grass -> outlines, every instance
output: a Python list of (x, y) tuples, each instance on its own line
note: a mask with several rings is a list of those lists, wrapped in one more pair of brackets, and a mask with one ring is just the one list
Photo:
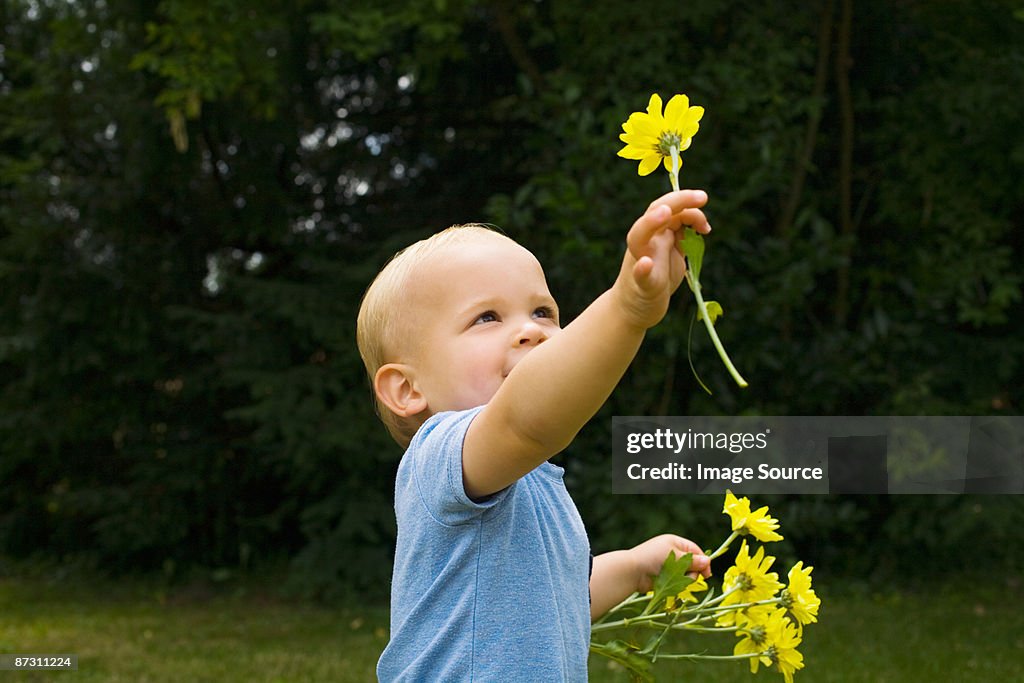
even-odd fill
[[(79, 656), (78, 672), (0, 672), (0, 681), (151, 682), (172, 681), (307, 681), (358, 682), (373, 681), (376, 658), (386, 642), (387, 609), (383, 607), (331, 608), (286, 600), (267, 587), (212, 588), (205, 583), (171, 590), (144, 582), (54, 582), (42, 578), (0, 578), (0, 653), (73, 653)], [(904, 593), (831, 595), (827, 584), (815, 585), (823, 601), (820, 623), (807, 629), (803, 647), (806, 667), (795, 680), (806, 683), (911, 683), (948, 679), (961, 683), (1021, 680), (1024, 655), (1024, 618), (1018, 589), (1002, 584), (979, 589), (980, 582), (962, 581), (949, 589)], [(712, 683), (783, 679), (774, 673), (752, 678), (740, 662), (690, 664), (674, 662), (658, 664), (659, 681), (701, 680)], [(614, 683), (628, 681), (624, 672), (609, 667), (606, 659), (591, 659), (591, 681)], [(731, 647), (730, 639), (696, 640), (697, 646), (721, 652)]]
[(387, 608), (348, 609), (330, 608), (280, 599), (270, 590), (235, 589), (227, 591), (202, 586), (171, 590), (140, 584), (115, 584), (63, 585), (35, 579), (0, 579), (0, 653), (61, 653), (78, 655), (78, 672), (0, 672), (0, 682), (11, 676), (19, 682), (61, 680), (105, 683), (275, 681), (372, 681), (377, 657), (386, 643)]

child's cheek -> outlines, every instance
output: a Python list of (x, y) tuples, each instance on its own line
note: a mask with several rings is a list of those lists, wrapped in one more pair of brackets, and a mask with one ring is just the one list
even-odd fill
[(467, 372), (463, 379), (462, 385), (468, 389), (471, 395), (467, 397), (472, 407), (489, 401), (494, 395), (502, 383), (502, 366), (491, 359), (478, 357), (473, 360), (477, 361), (471, 366), (467, 365)]

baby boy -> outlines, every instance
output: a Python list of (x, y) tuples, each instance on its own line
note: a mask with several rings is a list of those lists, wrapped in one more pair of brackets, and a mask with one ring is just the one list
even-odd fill
[(398, 534), (391, 594), (391, 637), (376, 670), (381, 681), (586, 681), (590, 623), (635, 591), (647, 591), (669, 552), (694, 554), (691, 570), (709, 576), (709, 561), (695, 542), (667, 533), (633, 547), (592, 556), (584, 526), (563, 482), (563, 470), (547, 460), (567, 447), (609, 396), (637, 352), (647, 329), (659, 323), (685, 274), (685, 262), (677, 244), (684, 225), (706, 234), (711, 229), (702, 211), (708, 195), (699, 190), (681, 190), (661, 196), (633, 224), (615, 283), (563, 329), (540, 263), (528, 250), (497, 232), (475, 225), (451, 227), (398, 253), (377, 276), (364, 297), (358, 317), (358, 345), (373, 386), (379, 414), (392, 436), (406, 449), (398, 469), (395, 498)]

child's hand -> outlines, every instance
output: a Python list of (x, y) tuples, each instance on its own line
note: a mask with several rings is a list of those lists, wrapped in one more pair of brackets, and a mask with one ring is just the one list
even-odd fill
[(663, 534), (650, 539), (628, 550), (637, 570), (637, 591), (643, 593), (652, 589), (654, 579), (660, 571), (665, 560), (670, 552), (675, 552), (677, 557), (687, 553), (692, 553), (691, 571), (687, 574), (693, 578), (700, 574), (706, 578), (711, 576), (710, 560), (696, 543), (673, 534)]
[(685, 261), (679, 246), (679, 230), (688, 225), (700, 233), (706, 234), (712, 229), (700, 208), (707, 202), (707, 194), (700, 190), (681, 190), (668, 193), (654, 201), (643, 215), (634, 223), (627, 236), (628, 248), (614, 289), (629, 321), (645, 329), (655, 326), (665, 315), (670, 297), (680, 285), (685, 274)]

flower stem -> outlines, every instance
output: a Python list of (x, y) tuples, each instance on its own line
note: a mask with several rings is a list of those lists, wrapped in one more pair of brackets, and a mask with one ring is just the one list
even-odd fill
[(729, 595), (741, 589), (740, 586), (736, 584), (718, 596), (712, 599), (705, 601), (687, 612), (693, 613), (702, 612), (705, 607), (715, 606), (720, 603)]
[(662, 654), (658, 658), (667, 659), (685, 659), (698, 660), (721, 661), (731, 661), (749, 659), (761, 656), (766, 653), (748, 653), (750, 654), (732, 655), (709, 655), (687, 654)]
[(720, 357), (726, 366), (733, 378), (740, 387), (747, 387), (748, 383), (739, 373), (733, 365), (718, 336), (708, 314), (706, 304), (702, 297), (700, 283), (688, 272), (686, 278), (697, 302), (703, 320), (714, 345), (718, 352)]
[(672, 615), (672, 621), (668, 624), (657, 624), (656, 628), (662, 628), (662, 631), (658, 638), (641, 652), (643, 654), (652, 653), (652, 663), (656, 662), (661, 645), (669, 632), (679, 619), (680, 613), (677, 612)]
[(712, 560), (718, 557), (724, 553), (735, 539), (740, 535), (740, 531), (733, 531), (731, 535), (714, 551), (708, 555), (708, 559)]
[(679, 150), (677, 145), (671, 145), (670, 152), (672, 160), (672, 169), (670, 172), (670, 179), (673, 191), (679, 191), (679, 182), (678, 178), (680, 166)]
[(602, 624), (609, 616), (624, 608), (637, 603), (649, 601), (649, 597), (636, 592), (635, 592), (603, 615), (592, 625), (595, 626)]
[[(699, 282), (688, 272), (686, 277), (691, 290), (694, 294), (704, 323), (721, 358), (734, 379), (740, 387), (747, 387), (748, 383), (738, 372), (732, 363), (719, 338), (708, 314), (707, 307), (701, 295)], [(679, 150), (677, 145), (671, 145), (670, 152), (672, 160), (672, 169), (670, 173), (670, 182), (674, 191), (679, 191), (679, 182), (678, 177), (681, 164)]]
[(735, 611), (763, 605), (780, 604), (782, 599), (777, 597), (763, 600), (745, 603), (725, 605), (716, 605), (711, 610), (711, 614), (703, 615), (699, 618), (704, 620), (715, 619), (723, 613), (731, 611)]
[(739, 630), (739, 626), (725, 627), (707, 627), (688, 624), (687, 625), (669, 626), (669, 628), (684, 629), (688, 631), (709, 632), (735, 632)]
[(655, 614), (642, 615), (631, 618), (625, 618), (617, 621), (604, 623), (599, 623), (591, 625), (591, 633), (595, 632), (630, 626), (648, 624), (653, 621), (667, 616), (666, 612), (653, 613)]

